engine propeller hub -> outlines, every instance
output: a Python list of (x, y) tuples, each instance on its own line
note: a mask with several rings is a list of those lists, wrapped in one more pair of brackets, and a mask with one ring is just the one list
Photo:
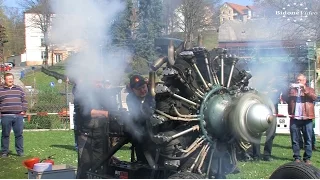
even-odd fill
[(256, 103), (254, 104), (248, 108), (246, 116), (247, 124), (248, 129), (252, 132), (255, 133), (260, 133), (265, 131), (269, 128), (270, 124), (273, 120), (273, 115), (271, 109), (266, 106), (266, 105), (258, 103)]

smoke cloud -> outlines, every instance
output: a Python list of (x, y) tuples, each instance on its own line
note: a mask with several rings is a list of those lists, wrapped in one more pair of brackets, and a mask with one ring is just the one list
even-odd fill
[[(302, 53), (306, 48), (306, 43), (308, 39), (312, 39), (312, 33), (307, 29), (300, 29), (299, 25), (282, 17), (274, 17), (272, 18), (264, 18), (250, 19), (245, 22), (236, 21), (226, 22), (226, 27), (224, 30), (220, 29), (219, 33), (223, 33), (221, 37), (228, 37), (228, 33), (231, 38), (239, 40), (248, 44), (249, 49), (245, 50), (239, 48), (242, 53), (237, 55), (251, 57), (246, 59), (239, 60), (248, 72), (249, 70), (253, 77), (250, 80), (248, 85), (262, 92), (267, 93), (274, 102), (278, 102), (281, 92), (287, 92), (290, 82), (294, 80), (294, 76), (304, 71), (306, 61), (307, 63), (306, 56)], [(229, 27), (232, 27), (233, 32), (229, 33)]]
[(69, 79), (77, 84), (77, 91), (82, 95), (80, 100), (85, 106), (85, 111), (90, 112), (92, 107), (101, 108), (101, 100), (107, 106), (112, 108), (117, 106), (117, 102), (110, 100), (110, 93), (115, 94), (106, 90), (100, 90), (98, 94), (96, 83), (109, 81), (114, 86), (118, 86), (123, 80), (127, 63), (131, 53), (126, 49), (113, 46), (111, 41), (112, 37), (111, 32), (112, 23), (118, 18), (125, 8), (123, 1), (115, 0), (65, 0), (63, 1), (51, 1), (50, 0), (54, 15), (52, 22), (52, 27), (50, 30), (50, 43), (71, 50), (76, 49), (76, 54), (71, 56), (67, 61), (66, 73)]

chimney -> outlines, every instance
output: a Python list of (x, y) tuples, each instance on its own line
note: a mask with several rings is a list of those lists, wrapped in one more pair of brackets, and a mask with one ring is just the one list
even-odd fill
[(242, 18), (243, 22), (247, 22), (248, 18), (248, 15), (246, 14), (244, 14)]

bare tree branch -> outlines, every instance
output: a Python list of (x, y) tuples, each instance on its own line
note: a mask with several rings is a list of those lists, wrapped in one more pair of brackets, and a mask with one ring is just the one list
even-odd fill
[[(33, 28), (37, 28), (40, 29), (44, 36), (45, 54), (45, 58), (44, 65), (48, 65), (49, 49), (50, 44), (49, 43), (49, 29), (51, 26), (51, 22), (53, 14), (52, 11), (50, 3), (51, 0), (21, 0), (19, 3), (21, 7), (25, 8), (26, 10), (26, 14), (30, 14), (32, 16), (30, 20), (31, 20), (31, 25)], [(52, 60), (52, 66), (53, 64), (53, 58)]]

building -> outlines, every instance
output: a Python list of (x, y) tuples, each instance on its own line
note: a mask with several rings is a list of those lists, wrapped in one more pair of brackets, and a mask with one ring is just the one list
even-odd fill
[[(25, 56), (25, 63), (27, 66), (42, 65), (46, 64), (51, 65), (57, 63), (66, 59), (70, 55), (74, 53), (76, 49), (72, 46), (64, 45), (60, 45), (48, 44), (48, 62), (45, 62), (46, 58), (46, 53), (45, 45), (44, 34), (41, 29), (39, 24), (44, 23), (39, 18), (43, 15), (35, 13), (31, 10), (24, 12), (25, 34), (25, 52), (23, 53)], [(49, 33), (48, 38), (50, 38), (50, 26), (49, 29)], [(51, 18), (54, 16), (52, 14)]]
[(247, 19), (251, 19), (257, 17), (258, 17), (258, 15), (255, 10), (256, 8), (252, 6), (245, 6), (227, 2), (223, 4), (220, 9), (220, 24), (221, 24), (229, 20), (231, 20), (246, 21)]
[[(316, 62), (315, 53), (316, 46), (315, 48), (316, 33), (315, 31), (306, 29), (295, 23), (289, 21), (285, 18), (274, 18), (270, 19), (264, 18), (247, 20), (246, 22), (236, 21), (228, 21), (222, 24), (219, 28), (219, 34), (218, 39), (219, 47), (227, 49), (229, 53), (233, 54), (251, 64), (256, 64), (263, 67), (265, 69), (269, 68), (277, 68), (279, 69), (278, 73), (284, 73), (291, 74), (289, 78), (293, 78), (297, 74), (302, 72), (309, 73), (308, 79), (311, 79), (314, 74)], [(272, 64), (277, 64), (273, 67)]]
[(26, 58), (25, 54), (20, 54), (22, 55), (13, 55), (9, 57), (8, 56), (6, 61), (8, 62), (12, 62), (17, 66), (25, 66), (26, 64)]

